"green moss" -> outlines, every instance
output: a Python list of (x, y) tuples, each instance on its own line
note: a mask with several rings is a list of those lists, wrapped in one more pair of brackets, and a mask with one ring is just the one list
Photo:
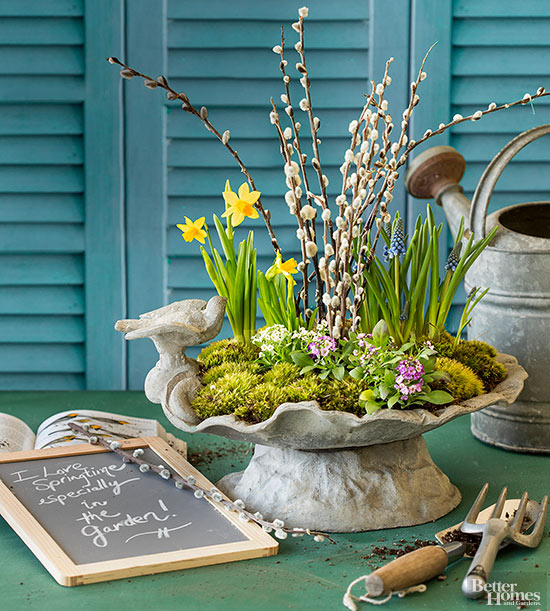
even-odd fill
[(440, 341), (434, 344), (439, 356), (449, 358), (459, 362), (468, 367), (480, 378), (483, 383), (485, 392), (490, 392), (494, 387), (505, 379), (507, 374), (506, 370), (502, 364), (495, 360), (497, 352), (494, 348), (485, 342), (477, 340), (460, 340), (455, 349), (454, 344), (454, 338), (445, 331), (441, 336)]
[(202, 380), (204, 385), (208, 386), (216, 382), (221, 378), (227, 375), (230, 375), (244, 371), (251, 373), (258, 373), (261, 369), (261, 365), (254, 362), (234, 363), (236, 362), (226, 362), (215, 366), (205, 372)]
[(234, 411), (235, 417), (251, 422), (256, 423), (266, 420), (271, 417), (278, 406), (287, 401), (287, 393), (285, 389), (279, 387), (272, 383), (264, 382), (253, 388), (247, 395), (245, 402)]
[(445, 371), (451, 377), (450, 381), (441, 380), (431, 385), (435, 389), (447, 390), (455, 399), (461, 400), (465, 400), (484, 393), (484, 386), (481, 380), (471, 369), (460, 362), (446, 357), (441, 357), (436, 360), (435, 369)]
[(368, 389), (368, 384), (362, 380), (356, 380), (350, 377), (346, 377), (343, 381), (331, 380), (323, 382), (321, 386), (321, 391), (318, 396), (318, 400), (320, 405), (323, 410), (328, 410), (345, 411), (353, 413), (359, 416), (363, 416), (365, 412), (363, 408), (359, 405), (359, 396), (363, 390)]
[(259, 348), (253, 345), (241, 343), (234, 339), (225, 339), (214, 342), (203, 349), (196, 359), (207, 369), (214, 367), (223, 363), (233, 362), (238, 363), (255, 361), (259, 354)]
[(280, 362), (275, 365), (265, 373), (264, 380), (277, 386), (284, 387), (295, 380), (300, 377), (300, 367), (292, 363), (284, 362)]
[(251, 390), (261, 383), (261, 376), (247, 371), (240, 370), (236, 372), (227, 374), (220, 378), (214, 383), (203, 387), (196, 396), (192, 403), (192, 406), (198, 415), (204, 419), (209, 417), (233, 413), (239, 407), (246, 401), (247, 397)]

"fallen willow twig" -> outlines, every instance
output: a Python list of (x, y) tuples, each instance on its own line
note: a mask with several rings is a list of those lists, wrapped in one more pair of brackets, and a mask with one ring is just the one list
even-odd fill
[(96, 435), (91, 434), (85, 424), (81, 426), (71, 421), (69, 427), (85, 436), (92, 445), (99, 445), (119, 455), (125, 463), (133, 463), (139, 465), (139, 470), (144, 473), (151, 471), (159, 475), (166, 480), (173, 480), (177, 489), (189, 489), (193, 491), (196, 498), (205, 498), (239, 514), (239, 518), (246, 522), (250, 521), (260, 525), (266, 533), (273, 532), (278, 539), (286, 539), (289, 534), (296, 538), (306, 535), (313, 536), (316, 542), (327, 540), (334, 544), (334, 540), (325, 533), (303, 528), (287, 528), (282, 520), (276, 519), (272, 521), (265, 520), (259, 512), (252, 513), (246, 509), (244, 502), (239, 499), (232, 501), (225, 498), (216, 487), (208, 490), (198, 485), (194, 476), (184, 477), (166, 467), (155, 465), (142, 458), (144, 451), (140, 448), (136, 449), (131, 452), (121, 449), (121, 441), (107, 441)]

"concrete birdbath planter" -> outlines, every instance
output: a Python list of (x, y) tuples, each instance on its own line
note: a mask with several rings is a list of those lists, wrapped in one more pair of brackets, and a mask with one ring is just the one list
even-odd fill
[(145, 391), (150, 400), (161, 405), (167, 417), (177, 428), (190, 433), (207, 433), (256, 444), (253, 458), (244, 472), (228, 474), (217, 484), (230, 498), (241, 498), (249, 509), (282, 519), (291, 527), (302, 527), (330, 532), (353, 532), (419, 524), (434, 520), (453, 510), (461, 500), (460, 492), (431, 459), (422, 435), (460, 416), (472, 413), (495, 403), (511, 404), (520, 393), (527, 375), (514, 357), (502, 354), (497, 358), (506, 368), (508, 377), (491, 392), (433, 411), (422, 409), (381, 409), (373, 414), (359, 417), (351, 413), (321, 410), (315, 401), (282, 404), (265, 422), (250, 424), (229, 415), (211, 417), (200, 421), (190, 404), (201, 383), (197, 362), (185, 355), (186, 348), (213, 339), (219, 331), (224, 313), (224, 299), (217, 297), (208, 302), (193, 300), (178, 302), (142, 316), (139, 320), (118, 321), (116, 328), (126, 333), (126, 340), (150, 336), (159, 351), (160, 360), (147, 376)]

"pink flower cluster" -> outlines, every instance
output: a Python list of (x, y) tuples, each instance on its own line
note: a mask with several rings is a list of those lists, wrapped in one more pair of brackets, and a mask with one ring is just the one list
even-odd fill
[(421, 391), (424, 382), (423, 378), (424, 372), (424, 366), (416, 359), (412, 357), (408, 357), (398, 363), (396, 369), (399, 375), (396, 377), (394, 386), (401, 394), (401, 398), (406, 399), (412, 395)]
[(310, 355), (314, 358), (319, 359), (325, 357), (330, 353), (336, 351), (338, 347), (338, 343), (337, 340), (329, 336), (321, 336), (308, 344), (308, 348)]

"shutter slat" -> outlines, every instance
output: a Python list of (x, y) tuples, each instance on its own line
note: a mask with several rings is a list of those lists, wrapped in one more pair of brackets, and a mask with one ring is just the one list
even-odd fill
[[(244, 79), (264, 79), (270, 65), (278, 69), (280, 58), (269, 49), (227, 49), (221, 55), (218, 49), (183, 50), (171, 49), (168, 56), (168, 72), (171, 78), (200, 78), (206, 75), (210, 78), (223, 78), (238, 71)], [(323, 79), (340, 79), (353, 78), (361, 68), (366, 69), (368, 58), (367, 50), (329, 50), (309, 50), (307, 55), (308, 71), (316, 80)], [(292, 48), (284, 56), (289, 61), (288, 74), (298, 80), (301, 75), (296, 72), (294, 65), (300, 60), (297, 52)]]
[(15, 74), (11, 75), (0, 74), (0, 100), (10, 102), (17, 101), (25, 103), (42, 102), (48, 103), (53, 102), (82, 102), (84, 95), (84, 80), (82, 76), (62, 75), (31, 75), (33, 76)]
[(82, 107), (78, 104), (4, 104), (0, 104), (0, 135), (47, 135), (51, 134), (78, 135), (83, 133)]
[(83, 160), (82, 141), (81, 137), (73, 136), (62, 137), (32, 136), (5, 136), (0, 139), (0, 162), (6, 162), (12, 164), (21, 164), (25, 165), (32, 164), (60, 164), (73, 165), (82, 164)]
[(550, 46), (538, 47), (528, 46), (530, 47), (491, 47), (487, 48), (479, 47), (455, 48), (453, 53), (452, 72), (453, 76), (509, 76), (513, 75), (522, 76), (528, 75), (532, 76), (547, 75), (550, 61)]
[(47, 315), (51, 314), (70, 315), (84, 314), (84, 292), (82, 286), (27, 286), (11, 286), (3, 287), (0, 291), (0, 314), (18, 314)]
[(452, 34), (452, 41), (455, 46), (491, 46), (512, 47), (531, 46), (535, 45), (546, 46), (550, 45), (550, 39), (548, 35), (550, 27), (550, 20), (541, 18), (523, 19), (501, 19), (496, 16), (488, 19), (458, 19), (454, 22)]
[(0, 225), (0, 241), (3, 253), (39, 253), (84, 253), (84, 233), (82, 224), (63, 224), (28, 222), (15, 224), (7, 223)]
[(22, 193), (81, 193), (84, 189), (82, 167), (78, 166), (17, 166), (1, 165), (0, 170), (0, 192), (7, 193), (11, 192)]
[(32, 316), (12, 315), (8, 316), (0, 315), (0, 335), (2, 343), (84, 343), (84, 325), (82, 316), (58, 316), (52, 315)]
[(39, 218), (41, 223), (84, 223), (83, 203), (81, 195), (55, 193), (51, 194), (38, 193), (34, 194), (23, 194), (19, 193), (5, 194), (0, 194), (0, 223), (17, 223), (28, 222)]
[(81, 17), (83, 14), (83, 0), (49, 0), (46, 2), (36, 2), (36, 0), (0, 0), (0, 17), (29, 17), (33, 16), (44, 17)]
[(51, 372), (80, 373), (84, 372), (84, 354), (83, 345), (79, 344), (10, 344), (0, 343), (0, 355), (1, 371), (6, 373), (31, 372), (47, 373)]
[(0, 46), (0, 74), (5, 75), (83, 75), (83, 49), (77, 46)]
[[(297, 10), (298, 4), (293, 0), (279, 0), (275, 3), (271, 2), (259, 3), (255, 0), (239, 0), (238, 12), (234, 4), (225, 0), (208, 0), (208, 14), (219, 20), (236, 20), (243, 22), (250, 20), (275, 20), (278, 24), (285, 23), (290, 27), (290, 23), (297, 20), (298, 16)], [(369, 15), (368, 4), (362, 0), (349, 0), (343, 5), (336, 6), (330, 2), (319, 2), (311, 6), (308, 21), (321, 20), (333, 21), (354, 19), (359, 20), (367, 20)], [(181, 0), (169, 0), (167, 9), (168, 19), (182, 18), (188, 20), (203, 20), (205, 16), (205, 5), (198, 3), (181, 2)]]
[(22, 254), (0, 254), (0, 285), (20, 286), (33, 285), (82, 285), (84, 278), (82, 255), (61, 254), (57, 255), (52, 254), (39, 256)]
[(82, 20), (75, 18), (54, 18), (44, 19), (39, 17), (35, 18), (23, 17), (8, 17), (0, 20), (0, 40), (3, 45), (43, 45), (47, 44), (56, 45), (82, 45), (84, 40)]
[[(173, 48), (204, 48), (206, 40), (210, 49), (214, 48), (221, 49), (236, 47), (253, 49), (273, 47), (280, 40), (280, 23), (276, 21), (206, 20), (177, 20), (168, 21), (168, 47)], [(362, 21), (307, 21), (307, 46), (309, 50), (322, 49), (367, 49), (369, 45), (368, 40), (368, 29)], [(297, 35), (288, 26), (286, 29), (287, 45), (292, 46)], [(216, 36), (212, 38), (211, 33), (216, 30)]]

